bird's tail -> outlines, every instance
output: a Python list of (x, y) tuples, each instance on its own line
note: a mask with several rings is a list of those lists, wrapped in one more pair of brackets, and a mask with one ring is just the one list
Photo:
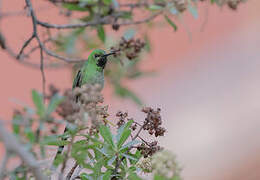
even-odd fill
[[(64, 148), (64, 144), (63, 146), (59, 146), (54, 159), (53, 163), (54, 167), (56, 163), (55, 163), (58, 159), (58, 158), (62, 153)], [(68, 130), (68, 125), (67, 125), (64, 130), (63, 134), (65, 134)], [(62, 141), (65, 141), (69, 138), (66, 137), (62, 137)]]

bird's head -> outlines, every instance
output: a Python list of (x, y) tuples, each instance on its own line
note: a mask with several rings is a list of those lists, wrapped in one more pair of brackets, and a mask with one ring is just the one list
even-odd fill
[(91, 59), (93, 59), (97, 66), (103, 69), (104, 69), (107, 62), (107, 58), (110, 54), (111, 55), (115, 54), (115, 52), (107, 53), (103, 50), (99, 49), (97, 49), (93, 51), (90, 55)]

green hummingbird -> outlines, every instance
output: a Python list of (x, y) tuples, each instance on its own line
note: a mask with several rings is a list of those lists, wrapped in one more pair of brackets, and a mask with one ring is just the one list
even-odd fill
[(96, 49), (89, 55), (88, 59), (84, 64), (82, 68), (78, 71), (76, 76), (74, 79), (72, 89), (73, 89), (76, 87), (80, 87), (85, 84), (100, 84), (103, 89), (104, 85), (104, 69), (106, 65), (108, 56), (111, 55), (115, 54), (115, 52), (106, 53), (105, 51), (100, 49)]
[[(92, 51), (87, 60), (82, 67), (77, 73), (74, 79), (72, 89), (77, 88), (75, 87), (80, 87), (85, 84), (100, 84), (103, 90), (104, 84), (104, 69), (107, 63), (107, 57), (116, 53), (116, 51), (108, 53), (107, 54), (104, 50), (98, 49)], [(54, 161), (56, 160), (58, 155), (62, 153), (64, 146), (59, 146), (58, 150), (55, 157)], [(64, 133), (68, 131), (68, 126), (65, 127)], [(79, 97), (76, 97), (76, 102), (77, 102)], [(63, 140), (67, 140), (67, 138), (63, 138)]]

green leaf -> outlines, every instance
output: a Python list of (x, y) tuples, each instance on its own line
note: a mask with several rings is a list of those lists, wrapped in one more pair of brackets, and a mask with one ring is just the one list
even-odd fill
[(110, 166), (112, 166), (113, 162), (116, 160), (116, 156), (111, 156), (113, 157), (109, 160), (107, 164)]
[(125, 19), (132, 19), (132, 13), (128, 11), (122, 11), (119, 17)]
[(110, 180), (111, 178), (110, 179), (111, 173), (110, 169), (109, 171), (108, 169), (103, 176), (102, 180)]
[(149, 10), (154, 11), (160, 10), (164, 7), (157, 5), (153, 4), (148, 7)]
[(57, 146), (64, 146), (70, 143), (68, 142), (70, 141), (60, 140), (61, 139), (57, 136), (47, 136), (43, 138), (45, 139), (40, 143), (44, 145)]
[(136, 173), (131, 171), (128, 177), (129, 180), (142, 180)]
[(72, 146), (71, 155), (77, 162), (80, 165), (86, 168), (93, 168), (86, 165), (89, 165), (85, 163), (88, 153), (87, 142), (86, 140), (82, 140), (75, 142)]
[(12, 127), (14, 134), (18, 135), (20, 132), (20, 126), (22, 121), (22, 117), (19, 115), (15, 115), (12, 120)]
[(130, 155), (123, 153), (121, 154), (128, 159), (132, 160), (137, 161), (138, 159)]
[(116, 141), (119, 142), (122, 136), (122, 135), (124, 132), (125, 131), (130, 128), (130, 127), (134, 121), (132, 119), (130, 120), (126, 123), (124, 124), (117, 130)]
[(113, 147), (114, 147), (114, 144), (111, 131), (110, 130), (107, 126), (103, 125), (101, 125), (99, 130), (101, 135), (103, 138), (105, 142), (106, 142)]
[(44, 116), (45, 112), (45, 107), (43, 102), (43, 98), (41, 94), (39, 94), (36, 90), (32, 90), (32, 98), (35, 106), (37, 110), (37, 114), (42, 118)]
[(131, 130), (129, 129), (128, 129), (124, 131), (118, 143), (117, 144), (118, 149), (120, 149), (122, 145), (123, 145), (130, 135), (131, 134)]
[(34, 143), (36, 138), (35, 139), (35, 134), (34, 133), (30, 127), (26, 127), (24, 130), (26, 136), (31, 143)]
[(163, 176), (156, 174), (154, 176), (154, 180), (169, 180)]
[(55, 94), (51, 99), (46, 111), (46, 114), (49, 115), (56, 110), (57, 106), (62, 102), (64, 98), (58, 94)]
[(80, 175), (80, 179), (83, 180), (92, 180), (92, 177), (88, 175), (85, 173), (81, 173)]
[(198, 13), (197, 8), (193, 6), (191, 2), (189, 1), (188, 5), (188, 9), (189, 11), (196, 20), (198, 17)]
[(181, 180), (181, 177), (179, 175), (175, 175), (172, 179), (171, 177), (171, 180)]
[(103, 0), (104, 4), (109, 5), (112, 3), (112, 0)]
[(177, 31), (177, 25), (166, 15), (164, 15), (165, 20), (167, 21), (169, 25), (171, 25), (174, 29), (174, 31)]
[(147, 52), (151, 52), (151, 43), (149, 38), (147, 34), (144, 36), (145, 46), (146, 47), (144, 47)]
[(88, 11), (88, 9), (83, 7), (78, 6), (78, 4), (67, 3), (63, 3), (63, 7), (69, 10), (74, 11)]
[(97, 31), (99, 39), (103, 42), (105, 42), (106, 38), (105, 30), (104, 30), (103, 26), (99, 25), (98, 27), (97, 25)]
[(134, 145), (141, 143), (141, 141), (135, 140), (133, 141), (131, 141), (126, 144), (125, 145), (121, 147), (120, 151), (125, 150), (123, 149), (129, 148)]

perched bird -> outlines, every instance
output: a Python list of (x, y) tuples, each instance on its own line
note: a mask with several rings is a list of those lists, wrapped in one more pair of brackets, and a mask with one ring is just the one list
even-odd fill
[(104, 50), (99, 49), (95, 49), (89, 56), (88, 59), (83, 66), (78, 72), (74, 80), (72, 89), (74, 89), (76, 87), (80, 87), (85, 84), (100, 84), (103, 89), (104, 86), (104, 69), (106, 65), (108, 56), (111, 55), (115, 54), (115, 52), (113, 52), (106, 54)]
[[(111, 55), (115, 54), (115, 52), (106, 53), (105, 51), (100, 49), (95, 49), (97, 50), (92, 51), (87, 60), (82, 67), (77, 73), (75, 78), (74, 79), (72, 89), (77, 88), (75, 87), (80, 87), (85, 84), (100, 84), (103, 89), (104, 85), (104, 69), (106, 65), (108, 56)], [(64, 148), (64, 146), (59, 146), (58, 150), (55, 157), (54, 162), (57, 158), (57, 156), (61, 154)], [(64, 133), (68, 131), (68, 126), (65, 127)], [(78, 102), (79, 97), (76, 97), (76, 102)], [(67, 140), (67, 138), (63, 138), (63, 140)]]

